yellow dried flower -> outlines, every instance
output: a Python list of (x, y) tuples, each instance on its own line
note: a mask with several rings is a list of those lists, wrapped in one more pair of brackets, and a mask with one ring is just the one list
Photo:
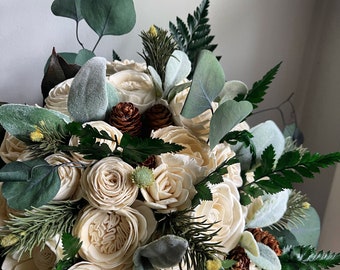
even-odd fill
[(310, 203), (306, 202), (303, 202), (302, 204), (302, 208), (305, 209), (309, 209), (310, 207)]
[(154, 182), (154, 176), (152, 170), (147, 167), (143, 166), (140, 166), (136, 167), (131, 176), (132, 182), (141, 188), (145, 188), (152, 185)]
[(213, 260), (207, 260), (206, 266), (207, 270), (220, 270), (222, 266), (222, 264), (220, 260), (215, 259)]
[(19, 241), (19, 237), (17, 235), (13, 234), (9, 234), (7, 235), (1, 239), (1, 246), (4, 247), (8, 247), (13, 245)]
[(43, 138), (44, 140), (44, 136), (40, 129), (36, 128), (35, 131), (31, 132), (30, 135), (30, 139), (34, 142), (41, 142), (42, 140)]
[(157, 37), (158, 33), (156, 27), (153, 25), (152, 25), (149, 30), (148, 33), (149, 35), (153, 37)]

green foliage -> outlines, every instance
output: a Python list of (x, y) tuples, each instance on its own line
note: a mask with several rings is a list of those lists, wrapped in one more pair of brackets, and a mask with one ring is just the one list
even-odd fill
[(35, 247), (44, 245), (46, 241), (52, 238), (58, 234), (62, 235), (64, 233), (71, 233), (76, 218), (79, 211), (84, 205), (84, 201), (79, 201), (77, 202), (56, 202), (44, 205), (38, 208), (33, 208), (30, 210), (25, 210), (23, 213), (16, 215), (11, 214), (9, 219), (0, 231), (0, 236), (13, 235), (17, 237), (18, 241), (12, 245), (5, 248), (5, 254), (13, 254), (15, 251), (20, 257), (23, 253), (27, 252), (31, 253)]
[(81, 0), (54, 0), (51, 6), (51, 11), (52, 11), (54, 15), (58, 16), (65, 17), (75, 20), (77, 23), (83, 19), (83, 17), (80, 10), (80, 6)]
[(242, 121), (252, 112), (253, 108), (251, 104), (247, 101), (240, 101), (238, 102), (234, 100), (227, 100), (216, 109), (212, 116), (210, 123), (210, 130), (209, 134), (210, 148), (213, 149), (226, 135), (230, 131), (238, 124)]
[(10, 208), (21, 210), (29, 209), (32, 207), (39, 207), (47, 203), (52, 200), (59, 190), (61, 181), (58, 174), (57, 167), (52, 166), (42, 159), (35, 159), (22, 162), (17, 161), (6, 164), (0, 171), (0, 181), (3, 181), (2, 190), (3, 196), (5, 197)]
[(191, 62), (193, 67), (195, 67), (198, 55), (201, 50), (205, 50), (214, 51), (217, 46), (216, 44), (211, 44), (211, 43), (215, 36), (210, 35), (210, 28), (208, 16), (209, 0), (202, 0), (199, 6), (195, 10), (193, 15), (188, 14), (187, 21), (187, 26), (183, 20), (178, 17), (176, 19), (176, 25), (169, 21), (169, 28), (172, 34), (174, 39), (177, 43), (180, 50), (184, 51), (188, 56)]
[(235, 158), (230, 158), (232, 159), (226, 160), (219, 165), (216, 169), (203, 179), (202, 181), (195, 185), (195, 188), (197, 192), (193, 199), (192, 200), (192, 206), (194, 207), (198, 205), (199, 205), (200, 201), (203, 200), (212, 200), (213, 198), (211, 191), (208, 185), (209, 183), (212, 184), (217, 184), (223, 182), (223, 175), (229, 172), (227, 167), (238, 162), (239, 161)]
[[(133, 137), (126, 133), (124, 133), (119, 144), (116, 138), (112, 138), (104, 131), (99, 131), (87, 124), (83, 127), (81, 123), (74, 122), (67, 125), (67, 127), (71, 134), (79, 137), (79, 146), (63, 146), (62, 150), (74, 151), (85, 155), (84, 157), (88, 159), (101, 159), (110, 156), (116, 156), (120, 157), (125, 161), (132, 165), (145, 161), (149, 156), (169, 152), (177, 152), (183, 149), (183, 146), (171, 143), (166, 143), (162, 140), (157, 138), (149, 138)], [(101, 139), (113, 141), (117, 142), (116, 149), (111, 150), (106, 143), (100, 143), (95, 140), (97, 139)]]
[(224, 72), (222, 67), (216, 58), (211, 52), (207, 50), (202, 50), (199, 55), (196, 68), (194, 73), (190, 90), (183, 107), (181, 113), (184, 117), (188, 118), (192, 118), (200, 114), (209, 109), (212, 110), (212, 103), (216, 98), (222, 89), (224, 85), (225, 81), (225, 77)]
[(56, 265), (56, 270), (66, 270), (68, 269), (75, 263), (77, 254), (82, 244), (82, 243), (79, 238), (75, 237), (70, 233), (65, 233), (62, 235), (63, 255), (63, 259), (58, 261)]
[(263, 101), (266, 91), (277, 73), (282, 62), (278, 64), (265, 74), (262, 79), (258, 81), (253, 84), (252, 89), (249, 90), (247, 94), (240, 94), (234, 99), (238, 101), (242, 100), (246, 100), (253, 104), (254, 109), (257, 108), (257, 104)]
[(315, 270), (328, 269), (337, 265), (340, 265), (340, 254), (328, 252), (320, 251), (319, 252), (314, 248), (310, 246), (299, 246), (291, 247), (293, 246), (288, 246), (283, 249), (282, 255), (279, 258), (281, 262), (282, 268), (284, 270), (293, 270), (297, 269), (302, 270)]
[[(261, 159), (261, 166), (257, 167), (254, 173), (254, 177), (255, 181), (247, 184), (241, 188), (241, 193), (242, 191), (244, 196), (250, 195), (248, 185), (255, 186), (255, 190), (259, 189), (271, 194), (279, 192), (285, 189), (293, 189), (293, 183), (299, 183), (303, 182), (304, 177), (309, 178), (314, 178), (314, 174), (320, 172), (320, 168), (325, 168), (338, 162), (340, 162), (340, 153), (336, 152), (323, 155), (318, 153), (312, 154), (308, 151), (302, 152), (298, 150), (294, 150), (286, 152), (278, 159), (277, 164), (275, 161), (275, 154), (274, 147), (270, 144), (263, 152)], [(246, 201), (250, 201), (247, 198)]]

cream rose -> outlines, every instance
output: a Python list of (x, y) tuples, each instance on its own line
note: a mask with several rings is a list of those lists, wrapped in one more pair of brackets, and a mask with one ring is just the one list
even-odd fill
[(212, 230), (219, 230), (219, 233), (213, 237), (212, 242), (215, 243), (219, 242), (222, 246), (221, 251), (227, 253), (235, 247), (238, 243), (245, 226), (245, 215), (244, 210), (239, 201), (239, 194), (235, 184), (226, 178), (224, 182), (216, 185), (211, 185), (210, 188), (213, 195), (213, 201), (202, 201), (195, 209), (193, 214), (197, 217), (202, 217), (202, 221), (206, 219), (208, 223), (216, 223), (212, 226)]
[(82, 240), (82, 245), (79, 251), (80, 256), (84, 259), (99, 266), (104, 269), (132, 269), (132, 257), (137, 247), (146, 240), (147, 234), (147, 222), (142, 214), (138, 211), (128, 206), (118, 211), (101, 211), (88, 205), (81, 213), (74, 227), (74, 234)]
[(209, 146), (201, 141), (196, 137), (187, 129), (185, 127), (175, 126), (170, 126), (158, 129), (152, 133), (152, 138), (159, 138), (165, 141), (165, 142), (174, 143), (184, 146), (184, 149), (177, 153), (183, 154), (195, 159), (199, 166), (207, 166), (210, 162), (208, 153), (209, 151)]
[[(230, 145), (226, 143), (221, 143), (217, 145), (211, 150), (209, 150), (210, 161), (209, 168), (209, 172), (213, 171), (220, 165), (225, 161), (230, 159), (234, 157), (235, 156), (235, 152), (231, 149)], [(240, 163), (235, 163), (233, 164), (228, 166), (227, 169), (227, 174), (224, 176), (231, 180), (232, 180), (237, 187), (241, 187), (243, 183), (243, 181), (241, 175), (241, 168)]]
[[(189, 87), (176, 95), (169, 105), (169, 108), (172, 113), (174, 121), (177, 126), (183, 126), (187, 128), (197, 137), (201, 140), (206, 141), (208, 140), (210, 128), (210, 122), (212, 115), (211, 110), (207, 110), (201, 114), (193, 118), (185, 118), (180, 114), (184, 104), (187, 96), (189, 92)], [(218, 104), (216, 103), (211, 103), (214, 110), (217, 108)]]
[(0, 147), (0, 156), (5, 163), (9, 163), (13, 161), (16, 161), (26, 150), (26, 144), (15, 137), (11, 135), (7, 132), (5, 132), (5, 135)]
[(80, 179), (82, 172), (82, 170), (79, 164), (73, 163), (73, 160), (64, 153), (57, 153), (49, 156), (44, 159), (51, 165), (58, 166), (58, 174), (61, 181), (61, 185), (59, 190), (54, 199), (56, 201), (64, 200), (73, 199), (76, 192), (80, 183)]
[(63, 251), (61, 245), (58, 243), (61, 243), (59, 234), (57, 236), (50, 240), (46, 242), (46, 244), (42, 249), (39, 247), (35, 247), (32, 252), (32, 256), (30, 256), (28, 252), (24, 253), (19, 259), (19, 255), (16, 253), (6, 256), (1, 269), (12, 270), (52, 270), (59, 259), (60, 260), (62, 257), (62, 253)]
[(120, 71), (127, 70), (131, 70), (139, 72), (147, 72), (147, 67), (146, 63), (138, 63), (133, 60), (125, 60), (121, 61), (115, 60), (115, 61), (107, 63), (107, 74), (109, 74), (111, 75)]
[(73, 78), (60, 83), (50, 90), (48, 97), (45, 100), (45, 107), (53, 110), (58, 111), (66, 115), (70, 115), (68, 109), (67, 102), (71, 84), (73, 80)]
[[(103, 131), (107, 132), (110, 137), (114, 139), (115, 138), (116, 138), (118, 143), (119, 143), (122, 137), (122, 133), (116, 128), (103, 121), (93, 121), (89, 122), (83, 124), (85, 125), (89, 125), (95, 128), (99, 131)], [(89, 164), (94, 162), (94, 160), (85, 159), (83, 155), (77, 152), (72, 152), (71, 154), (75, 160), (81, 162), (85, 164)], [(97, 139), (96, 143), (97, 142), (101, 144), (106, 143), (112, 151), (116, 149), (117, 143), (114, 141), (102, 139)], [(69, 143), (70, 146), (77, 146), (79, 143), (79, 138), (75, 136), (72, 136)]]
[(141, 192), (146, 202), (145, 202), (150, 208), (155, 209), (159, 212), (166, 213), (179, 210), (183, 210), (191, 206), (191, 200), (196, 193), (196, 191), (193, 184), (197, 177), (191, 173), (189, 167), (193, 165), (193, 172), (196, 166), (195, 161), (184, 155), (166, 155), (161, 157), (162, 159), (161, 164), (154, 169), (153, 173), (156, 181), (150, 186), (145, 188), (141, 188)]
[(92, 263), (84, 261), (77, 263), (68, 269), (69, 270), (102, 270), (102, 268)]
[(94, 207), (104, 210), (118, 210), (126, 206), (130, 206), (135, 200), (138, 194), (138, 189), (137, 185), (133, 184), (130, 176), (133, 171), (133, 167), (119, 158), (115, 157), (108, 157), (103, 159), (102, 159), (86, 169), (81, 179), (81, 186), (86, 200)]
[(134, 70), (122, 70), (110, 76), (109, 76), (108, 80), (117, 90), (119, 94), (121, 102), (132, 102), (139, 110), (142, 114), (147, 108), (151, 107), (156, 100), (156, 89), (154, 85), (151, 77), (146, 73)]

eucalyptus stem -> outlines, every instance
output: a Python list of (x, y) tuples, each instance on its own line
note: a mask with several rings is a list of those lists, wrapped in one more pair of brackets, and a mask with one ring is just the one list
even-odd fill
[(102, 34), (101, 37), (100, 35), (97, 41), (92, 50), (93, 53), (101, 40), (103, 36)]
[(79, 35), (79, 23), (80, 22), (76, 21), (76, 38), (78, 42), (82, 48), (83, 49), (84, 49), (84, 45), (83, 44), (80, 40)]

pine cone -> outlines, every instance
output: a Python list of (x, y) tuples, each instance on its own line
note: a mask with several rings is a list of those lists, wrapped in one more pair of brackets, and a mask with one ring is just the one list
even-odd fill
[(156, 167), (156, 157), (153, 155), (150, 156), (144, 161), (139, 164), (140, 166), (144, 166), (150, 168), (148, 169), (152, 169)]
[(247, 270), (249, 269), (250, 261), (245, 251), (241, 246), (238, 246), (229, 252), (227, 259), (236, 261), (236, 262), (232, 267), (231, 269), (234, 270)]
[(147, 110), (145, 112), (143, 115), (143, 125), (146, 129), (146, 132), (149, 134), (152, 130), (156, 130), (160, 128), (166, 127), (173, 124), (172, 115), (172, 114), (169, 109), (165, 106), (161, 104), (155, 104)]
[(135, 107), (132, 103), (128, 102), (121, 102), (112, 108), (108, 122), (111, 125), (117, 128), (123, 133), (127, 133), (131, 135), (132, 136), (138, 136), (141, 132), (142, 126), (141, 115), (139, 112), (138, 108)]
[(277, 256), (280, 256), (282, 254), (282, 250), (280, 248), (279, 243), (274, 236), (267, 231), (265, 231), (260, 228), (255, 228), (253, 229), (249, 229), (249, 230), (254, 236), (254, 237), (257, 242), (260, 242), (270, 247), (275, 252)]

